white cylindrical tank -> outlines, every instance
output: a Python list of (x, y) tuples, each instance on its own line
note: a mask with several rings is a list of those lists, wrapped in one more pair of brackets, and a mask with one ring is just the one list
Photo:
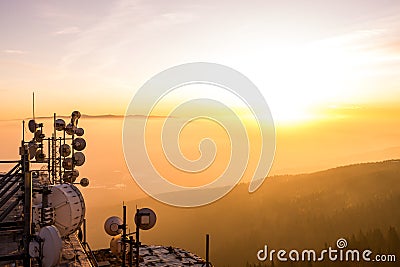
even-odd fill
[(62, 237), (64, 237), (78, 230), (83, 222), (85, 215), (85, 205), (83, 197), (79, 189), (72, 184), (60, 184), (51, 187), (51, 194), (48, 196), (49, 206), (54, 209), (54, 224), (58, 229)]

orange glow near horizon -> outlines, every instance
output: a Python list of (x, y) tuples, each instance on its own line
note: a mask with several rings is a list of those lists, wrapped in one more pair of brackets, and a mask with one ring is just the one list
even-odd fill
[[(88, 163), (84, 168), (93, 179), (92, 186), (110, 191), (115, 196), (122, 190), (124, 198), (131, 198), (126, 187), (134, 187), (134, 196), (145, 196), (131, 178), (125, 165), (122, 150), (122, 118), (135, 92), (150, 78), (170, 67), (189, 62), (213, 62), (231, 67), (249, 78), (257, 87), (269, 105), (276, 128), (276, 154), (270, 175), (309, 172), (357, 162), (382, 160), (399, 157), (400, 115), (400, 67), (399, 31), (400, 27), (400, 5), (387, 6), (370, 3), (366, 5), (359, 0), (352, 3), (348, 1), (342, 3), (350, 13), (345, 13), (338, 3), (315, 3), (311, 6), (305, 1), (295, 1), (290, 5), (260, 1), (252, 3), (218, 1), (201, 3), (169, 1), (165, 3), (149, 1), (137, 3), (126, 1), (100, 2), (94, 10), (90, 4), (74, 3), (38, 3), (0, 2), (0, 31), (3, 37), (0, 47), (0, 89), (1, 103), (0, 122), (2, 132), (0, 157), (13, 159), (18, 156), (19, 139), (21, 135), (21, 120), (32, 117), (32, 92), (35, 92), (36, 116), (69, 115), (73, 109), (88, 115), (119, 115), (115, 117), (84, 118), (81, 123), (87, 124)], [(189, 124), (182, 130), (180, 145), (185, 156), (192, 160), (199, 156), (198, 145), (202, 138), (212, 137), (220, 151), (215, 160), (218, 164), (200, 174), (213, 173), (196, 179), (180, 176), (163, 155), (159, 132), (161, 120), (150, 119), (150, 136), (156, 146), (149, 144), (151, 157), (162, 166), (161, 171), (178, 183), (193, 185), (207, 183), (224, 170), (224, 164), (229, 160), (229, 138), (222, 128), (209, 121), (197, 121)], [(260, 142), (252, 114), (239, 99), (222, 93), (214, 88), (194, 87), (189, 91), (175, 90), (153, 111), (152, 115), (169, 115), (171, 108), (188, 99), (199, 97), (211, 98), (224, 103), (242, 118), (251, 141), (249, 165), (244, 174), (244, 181), (248, 180), (257, 163)], [(217, 12), (209, 12), (211, 7), (224, 10), (224, 18)], [(360, 20), (354, 18), (354, 12), (360, 15)]]
[[(394, 158), (400, 158), (400, 108), (388, 105), (380, 107), (363, 106), (353, 107), (339, 107), (327, 109), (321, 113), (321, 120), (298, 124), (276, 124), (276, 153), (270, 175), (291, 174), (315, 171), (358, 162), (377, 161)], [(110, 186), (116, 190), (135, 185), (126, 168), (122, 152), (122, 124), (123, 118), (82, 118), (80, 123), (85, 129), (88, 146), (86, 151), (88, 160), (84, 168), (92, 178), (92, 186)], [(188, 159), (193, 160), (199, 157), (198, 143), (204, 138), (211, 138), (216, 142), (218, 154), (215, 161), (216, 165), (192, 179), (192, 177), (178, 175), (177, 171), (167, 162), (162, 150), (159, 131), (164, 119), (149, 119), (149, 152), (152, 159), (160, 165), (163, 172), (174, 181), (193, 186), (208, 182), (225, 168), (229, 155), (230, 142), (226, 132), (219, 126), (213, 122), (202, 120), (191, 122), (183, 130), (179, 138), (182, 152)], [(1, 121), (2, 136), (0, 144), (2, 148), (0, 155), (2, 159), (18, 159), (18, 148), (22, 134), (20, 121)], [(257, 163), (259, 148), (259, 133), (252, 128), (251, 124), (246, 125), (249, 136), (250, 150), (249, 166), (244, 175), (244, 181), (248, 180)], [(51, 119), (43, 119), (47, 128), (51, 125)], [(212, 175), (200, 177), (211, 170)], [(28, 140), (30, 135), (29, 131), (24, 131)], [(121, 187), (113, 187), (116, 183)]]

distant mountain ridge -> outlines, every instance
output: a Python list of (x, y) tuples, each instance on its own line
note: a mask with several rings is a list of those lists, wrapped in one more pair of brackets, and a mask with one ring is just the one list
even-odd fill
[[(119, 115), (109, 114), (95, 115), (83, 114), (82, 113), (81, 118), (123, 118), (127, 117), (134, 118), (149, 118), (147, 117), (154, 118), (167, 118), (170, 116), (153, 115), (149, 116), (143, 115)], [(51, 116), (36, 116), (35, 119), (49, 119), (54, 118)], [(57, 115), (57, 118), (70, 118), (70, 115)], [(30, 116), (29, 118), (25, 118), (25, 120), (33, 119)]]
[[(392, 226), (400, 231), (400, 160), (396, 159), (380, 162), (355, 164), (307, 174), (274, 176), (267, 178), (259, 190), (251, 194), (247, 192), (248, 184), (240, 184), (223, 198), (209, 205), (197, 208), (175, 208), (148, 198), (128, 202), (128, 218), (134, 215), (134, 207), (150, 207), (156, 211), (158, 218), (157, 224), (154, 229), (143, 234), (143, 242), (150, 244), (172, 245), (185, 248), (204, 257), (204, 235), (208, 232), (211, 236), (211, 258), (215, 266), (245, 266), (246, 262), (257, 263), (256, 252), (267, 243), (272, 248), (308, 248), (323, 249), (324, 243), (333, 244), (339, 238), (379, 228), (383, 232)], [(89, 229), (91, 240), (95, 235), (94, 246), (106, 246), (108, 238), (98, 233), (103, 229)], [(122, 207), (104, 207), (103, 211), (118, 213)], [(101, 213), (88, 220), (105, 221)]]

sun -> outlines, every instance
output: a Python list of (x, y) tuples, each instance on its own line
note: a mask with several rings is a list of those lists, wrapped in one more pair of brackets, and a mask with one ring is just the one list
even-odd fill
[(258, 58), (257, 63), (243, 68), (244, 74), (248, 74), (263, 94), (270, 107), (274, 120), (278, 124), (294, 124), (321, 119), (323, 115), (319, 112), (321, 107), (343, 104), (359, 100), (365, 92), (370, 74), (375, 69), (379, 55), (366, 50), (358, 49), (363, 40), (359, 37), (342, 36), (293, 46), (271, 47), (265, 47), (259, 50), (255, 49), (257, 53), (251, 58)]

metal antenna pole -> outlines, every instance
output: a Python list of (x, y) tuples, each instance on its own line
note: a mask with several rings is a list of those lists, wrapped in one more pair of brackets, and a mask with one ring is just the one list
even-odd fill
[(122, 267), (125, 267), (126, 265), (126, 232), (126, 207), (127, 206), (123, 205), (123, 225), (122, 246)]
[(136, 267), (139, 267), (139, 256), (140, 256), (139, 252), (140, 248), (139, 231), (139, 226), (141, 219), (141, 217), (139, 213), (139, 209), (136, 209), (136, 213), (138, 217), (138, 223), (136, 225), (136, 256), (135, 263)]
[(35, 95), (33, 91), (32, 94), (32, 107), (33, 111), (32, 109), (33, 113), (32, 112), (33, 115), (33, 120), (35, 120)]
[(86, 245), (87, 244), (86, 237), (86, 219), (84, 219), (83, 222), (83, 236), (84, 244)]
[(129, 250), (130, 248), (129, 253), (129, 267), (133, 267), (133, 242), (134, 244), (133, 236), (130, 236), (129, 239)]
[[(65, 175), (66, 170), (62, 168), (62, 158), (64, 161), (66, 157), (62, 155), (61, 154), (60, 152), (60, 160), (59, 164), (60, 172), (60, 176), (63, 175)], [(62, 145), (60, 142), (60, 149), (64, 144), (65, 146), (66, 140), (66, 133), (64, 129), (63, 131), (63, 138)]]
[(22, 140), (24, 144), (25, 141), (25, 122), (23, 119), (22, 126)]
[(206, 267), (209, 267), (210, 266), (209, 257), (209, 234), (206, 234)]
[[(56, 114), (55, 112), (53, 115), (53, 129), (52, 144), (51, 159), (52, 163), (53, 179), (56, 180), (57, 178), (57, 174), (56, 157), (56, 145), (57, 147), (56, 140), (56, 130), (55, 126)], [(61, 179), (61, 174), (60, 176), (60, 181)]]
[(31, 267), (31, 259), (29, 253), (29, 244), (32, 232), (32, 213), (31, 215), (32, 207), (32, 185), (30, 168), (29, 155), (29, 151), (26, 146), (22, 142), (21, 147), (21, 161), (23, 170), (22, 175), (23, 173), (24, 185), (24, 211), (23, 209), (24, 217), (24, 235), (23, 239), (24, 249), (24, 256), (23, 263), (24, 267)]

